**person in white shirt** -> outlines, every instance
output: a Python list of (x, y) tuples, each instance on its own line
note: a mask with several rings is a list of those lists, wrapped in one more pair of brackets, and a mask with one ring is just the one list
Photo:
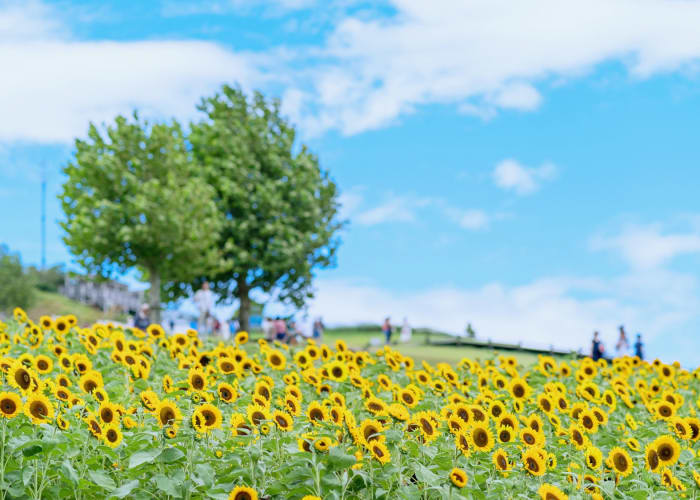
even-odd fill
[(209, 322), (212, 316), (212, 312), (214, 304), (214, 298), (209, 286), (209, 283), (205, 281), (200, 288), (195, 294), (193, 299), (199, 311), (198, 329), (202, 333), (209, 334)]
[(623, 326), (619, 326), (619, 336), (618, 341), (616, 345), (617, 357), (623, 357), (629, 354), (629, 343)]
[(405, 343), (410, 342), (412, 334), (412, 329), (408, 321), (407, 317), (404, 318), (400, 334), (400, 342)]

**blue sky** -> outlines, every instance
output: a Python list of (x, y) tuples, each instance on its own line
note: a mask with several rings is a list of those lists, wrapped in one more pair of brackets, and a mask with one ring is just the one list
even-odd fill
[(317, 2), (313, 0), (251, 0), (132, 2), (0, 2), (0, 239), (30, 263), (39, 262), (39, 173), (43, 164), (49, 179), (48, 263), (72, 262), (60, 239), (60, 209), (55, 197), (62, 181), (60, 168), (70, 158), (72, 138), (84, 136), (90, 120), (100, 123), (136, 108), (153, 119), (197, 119), (194, 103), (226, 81), (281, 97), (286, 113), (341, 187), (344, 215), (350, 220), (335, 268), (317, 273), (317, 296), (310, 309), (330, 323), (378, 322), (386, 315), (459, 333), (470, 320), (481, 337), (564, 347), (588, 347), (591, 331), (598, 328), (611, 349), (618, 323), (645, 334), (649, 355), (696, 365), (700, 339), (700, 291), (697, 273), (700, 249), (700, 149), (697, 134), (700, 112), (698, 2), (630, 1), (539, 1), (521, 5), (492, 0), (462, 2), (407, 0), (384, 2)]

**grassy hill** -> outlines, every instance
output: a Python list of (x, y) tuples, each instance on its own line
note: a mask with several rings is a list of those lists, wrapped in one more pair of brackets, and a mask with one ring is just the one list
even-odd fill
[(106, 313), (97, 308), (79, 303), (60, 294), (36, 290), (34, 303), (28, 310), (29, 317), (36, 321), (42, 315), (56, 316), (60, 315), (73, 314), (78, 318), (79, 324), (84, 326), (89, 325), (99, 320), (107, 320), (122, 321), (126, 319), (124, 315)]

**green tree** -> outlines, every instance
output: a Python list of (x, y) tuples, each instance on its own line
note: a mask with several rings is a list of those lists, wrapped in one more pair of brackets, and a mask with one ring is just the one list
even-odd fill
[(40, 269), (34, 266), (29, 266), (27, 269), (27, 273), (31, 278), (37, 289), (48, 292), (56, 293), (64, 283), (65, 279), (65, 272), (63, 266), (59, 264), (45, 269)]
[(34, 287), (31, 279), (23, 269), (19, 255), (10, 253), (8, 247), (4, 245), (0, 245), (0, 311), (8, 312), (16, 307), (27, 308), (32, 304), (34, 297)]
[(214, 290), (225, 300), (234, 297), (239, 300), (239, 321), (241, 329), (249, 329), (250, 291), (257, 290), (298, 307), (313, 295), (312, 282), (314, 269), (332, 265), (339, 242), (336, 231), (344, 224), (336, 218), (338, 211), (337, 188), (326, 170), (320, 168), (318, 160), (305, 146), (295, 144), (296, 130), (280, 114), (279, 100), (269, 100), (257, 92), (249, 98), (238, 88), (225, 86), (214, 96), (203, 100), (197, 109), (208, 115), (204, 120), (191, 126), (190, 139), (196, 161), (201, 164), (209, 183), (217, 188), (216, 200), (223, 222), (219, 244), (227, 267), (210, 278)]
[(159, 322), (161, 298), (172, 299), (177, 288), (172, 283), (189, 281), (216, 265), (217, 252), (214, 246), (219, 228), (219, 218), (213, 199), (215, 192), (197, 173), (198, 168), (193, 162), (181, 127), (177, 122), (153, 124), (140, 120), (135, 111), (132, 121), (120, 115), (102, 134), (94, 124), (90, 125), (87, 140), (76, 139), (75, 144), (75, 158), (63, 169), (67, 179), (59, 196), (66, 218), (61, 224), (66, 233), (64, 240), (83, 268), (104, 277), (134, 268), (141, 272), (142, 279), (150, 281), (149, 300), (152, 312), (151, 321)]

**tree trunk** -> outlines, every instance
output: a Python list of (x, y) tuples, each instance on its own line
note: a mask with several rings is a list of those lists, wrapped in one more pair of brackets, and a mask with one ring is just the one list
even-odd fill
[(149, 270), (149, 279), (150, 283), (149, 296), (149, 305), (150, 311), (149, 318), (151, 323), (160, 324), (161, 318), (161, 298), (160, 294), (161, 290), (161, 281), (159, 273)]
[(238, 318), (239, 324), (238, 331), (249, 331), (250, 311), (251, 303), (250, 303), (248, 283), (245, 280), (245, 276), (242, 272), (243, 277), (238, 279), (238, 291), (239, 305)]

